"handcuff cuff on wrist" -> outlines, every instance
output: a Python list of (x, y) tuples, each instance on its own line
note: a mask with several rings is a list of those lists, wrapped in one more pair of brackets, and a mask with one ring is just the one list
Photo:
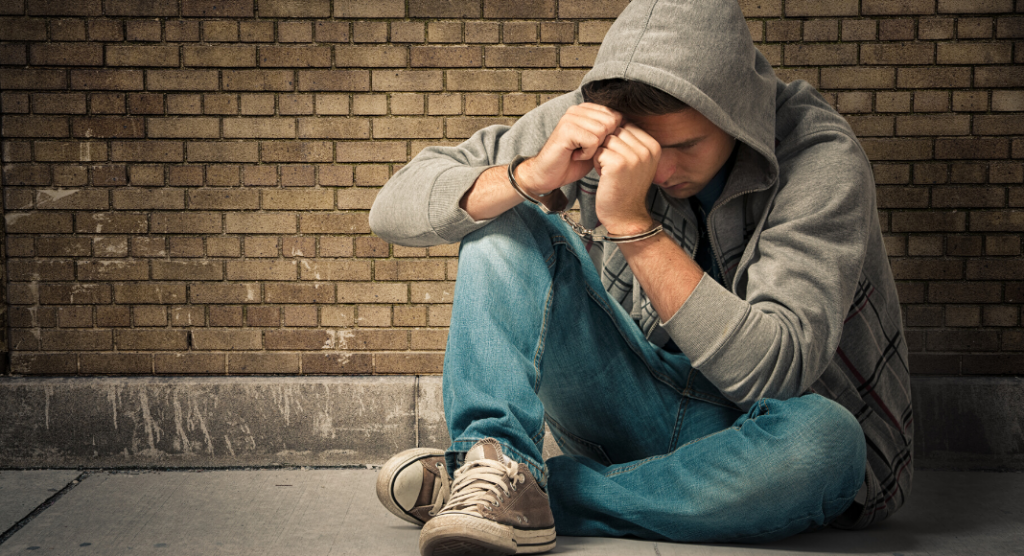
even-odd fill
[(556, 214), (580, 237), (589, 241), (602, 241), (606, 240), (615, 243), (628, 243), (640, 241), (651, 237), (663, 231), (663, 225), (656, 222), (649, 229), (637, 234), (627, 235), (614, 235), (601, 231), (601, 226), (597, 229), (590, 229), (585, 227), (571, 218), (567, 211), (568, 200), (559, 188), (538, 197), (546, 197), (551, 196), (551, 201), (555, 208), (549, 208), (548, 204), (531, 196), (519, 185), (514, 176), (514, 169), (527, 158), (519, 154), (508, 165), (508, 179), (514, 190), (526, 201), (537, 206), (546, 214)]

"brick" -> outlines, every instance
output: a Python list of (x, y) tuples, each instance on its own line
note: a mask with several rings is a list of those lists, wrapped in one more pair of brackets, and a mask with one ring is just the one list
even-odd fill
[(966, 230), (966, 216), (963, 212), (951, 211), (940, 211), (935, 210), (928, 212), (898, 212), (892, 214), (892, 232), (960, 232)]
[(295, 123), (293, 119), (273, 118), (223, 118), (224, 138), (295, 138)]
[[(54, 236), (50, 237), (40, 237), (36, 238), (36, 252), (26, 256), (55, 257), (74, 257), (89, 256), (91, 252), (91, 242), (89, 238), (81, 237)], [(8, 237), (8, 241), (13, 243), (14, 238)], [(13, 256), (12, 250), (8, 250), (8, 254)]]
[[(47, 65), (70, 66), (103, 66), (103, 50), (101, 45), (95, 44), (53, 43), (45, 44), (31, 44), (29, 50), (29, 59), (31, 64), (40, 66)], [(111, 61), (107, 62), (113, 65)]]
[(986, 282), (936, 282), (928, 285), (928, 300), (933, 303), (997, 303), (1001, 296), (999, 292), (1001, 288), (998, 283)]
[(151, 218), (151, 233), (221, 233), (221, 219), (219, 213), (211, 212), (190, 212), (186, 213), (176, 212), (159, 212), (153, 214)]
[(308, 283), (296, 284), (276, 282), (265, 284), (266, 302), (271, 303), (335, 303), (334, 285), (329, 283)]
[(296, 233), (295, 217), (294, 213), (245, 213), (229, 212), (226, 216), (226, 233)]
[(937, 138), (935, 148), (935, 158), (940, 159), (995, 159), (1009, 157), (1009, 140), (1000, 138), (965, 138), (957, 139)]
[(383, 115), (387, 113), (387, 99), (386, 95), (353, 95), (352, 102), (353, 113), (357, 115)]
[(253, 210), (259, 208), (259, 195), (257, 191), (231, 189), (201, 189), (188, 191), (189, 208), (195, 210)]
[(402, 118), (373, 118), (373, 137), (379, 139), (416, 138), (440, 138), (443, 134), (442, 126), (443, 120), (436, 118), (400, 117)]
[(192, 338), (192, 349), (203, 351), (208, 350), (232, 351), (247, 350), (259, 350), (262, 346), (262, 340), (259, 330), (223, 328), (198, 328), (190, 331)]
[(410, 300), (414, 303), (451, 303), (453, 298), (454, 288), (454, 282), (410, 282)]
[[(360, 305), (358, 308), (358, 317), (355, 321), (359, 327), (391, 327), (391, 305)], [(407, 331), (403, 336), (402, 341), (407, 343)]]
[(135, 142), (112, 142), (111, 160), (118, 161), (157, 162), (181, 162), (183, 158), (183, 147), (181, 142), (173, 141), (156, 141), (151, 140)]
[(629, 0), (560, 0), (558, 7), (558, 18), (615, 18), (626, 6)]
[(149, 276), (149, 268), (145, 261), (113, 261), (79, 260), (77, 264), (77, 274), (79, 280), (86, 281), (129, 280), (147, 280)]
[(929, 43), (894, 43), (890, 44), (861, 44), (860, 49), (860, 59), (862, 64), (873, 65), (919, 65), (930, 64), (934, 62), (934, 55), (933, 46)]
[[(147, 73), (147, 81), (149, 90), (218, 90), (218, 72), (214, 70), (152, 70)], [(225, 76), (225, 87), (227, 90), (227, 76)]]
[(259, 46), (259, 66), (264, 67), (293, 67), (297, 68), (312, 67), (329, 67), (331, 63), (331, 48), (327, 46)]
[(115, 212), (106, 212), (102, 213), (79, 213), (76, 217), (75, 231), (79, 233), (110, 234), (131, 234), (146, 233), (148, 226), (145, 214), (138, 214)]
[(406, 352), (388, 353), (375, 353), (374, 360), (374, 369), (376, 373), (391, 374), (440, 374), (443, 366), (444, 353), (430, 352)]
[(111, 303), (110, 284), (93, 284), (74, 282), (76, 283), (61, 283), (53, 284), (43, 283), (39, 285), (39, 303), (46, 305), (86, 305), (107, 304)]
[(141, 66), (174, 67), (179, 66), (178, 48), (173, 46), (147, 46), (134, 45), (130, 46), (106, 46), (106, 63), (111, 66)]
[(98, 161), (107, 160), (107, 147), (104, 143), (92, 141), (52, 141), (42, 142), (36, 141), (34, 145), (35, 153), (35, 160), (40, 162), (55, 161), (79, 162)]
[(256, 47), (252, 46), (186, 46), (183, 50), (184, 58), (183, 62), (185, 66), (212, 67), (250, 67), (256, 65)]
[(167, 104), (167, 114), (201, 114), (202, 110), (201, 101), (201, 95), (197, 94), (170, 94), (166, 96)]
[(994, 43), (959, 43), (937, 43), (937, 63), (942, 64), (1003, 64), (1011, 62), (1012, 44)]
[(1024, 116), (1020, 115), (978, 115), (974, 116), (973, 131), (975, 135), (1019, 135), (1024, 134)]
[(305, 189), (301, 190), (263, 190), (262, 195), (263, 208), (269, 210), (328, 210), (334, 208), (334, 196), (332, 190), (322, 189)]
[(186, 20), (168, 20), (164, 22), (165, 28), (165, 37), (168, 42), (196, 42), (200, 40), (199, 29), (199, 22)]
[(25, 45), (19, 44), (0, 44), (0, 64), (5, 65), (12, 65), (21, 66), (27, 63), (26, 49)]
[(966, 135), (970, 133), (970, 116), (962, 115), (929, 115), (927, 116), (897, 116), (896, 121), (896, 135)]
[(481, 15), (479, 0), (408, 0), (408, 12), (410, 17), (415, 18), (421, 17), (430, 18), (466, 18), (477, 17)]
[(968, 280), (1024, 280), (1024, 259), (1017, 259), (1009, 260), (1005, 257), (1001, 258), (988, 258), (972, 259), (967, 261), (966, 276)]
[(239, 26), (237, 21), (204, 21), (202, 24), (202, 31), (203, 39), (208, 42), (235, 42), (239, 40)]
[(434, 43), (458, 43), (463, 41), (462, 24), (456, 21), (429, 21), (427, 29), (427, 37), (429, 42)]
[[(88, 23), (88, 33), (90, 40), (96, 41), (113, 42), (118, 42), (124, 39), (123, 26), (121, 21), (115, 20), (90, 20)], [(174, 29), (169, 22), (167, 40), (178, 40), (174, 33)]]
[(331, 13), (330, 0), (259, 0), (259, 9), (260, 17), (330, 17)]
[(105, 210), (109, 208), (108, 193), (104, 190), (37, 190), (36, 208), (46, 210), (64, 210), (68, 209), (87, 210)]
[(126, 22), (126, 38), (130, 41), (138, 41), (159, 42), (161, 39), (161, 25), (159, 20), (130, 20)]
[(71, 260), (51, 259), (15, 259), (8, 262), (8, 279), (12, 281), (67, 281), (74, 280), (74, 267)]
[(970, 87), (970, 68), (898, 68), (897, 73), (897, 86), (901, 88), (961, 87)]
[(391, 95), (391, 113), (397, 115), (420, 115), (424, 114), (424, 95), (409, 93), (407, 94), (397, 93)]
[[(85, 118), (72, 118), (72, 125), (73, 135), (77, 137), (100, 138), (142, 138), (145, 134), (143, 118), (135, 117), (89, 117)], [(152, 137), (161, 137), (152, 133), (153, 128), (151, 122), (150, 132)]]
[[(407, 21), (395, 21), (391, 23), (391, 43), (421, 43), (425, 41), (425, 26), (423, 22)], [(467, 38), (466, 42), (479, 42), (471, 40), (467, 31)], [(495, 43), (497, 40), (497, 34), (495, 25)]]
[[(369, 121), (362, 119), (334, 118), (322, 118), (299, 118), (298, 123), (298, 138), (305, 138), (365, 139), (370, 137)], [(326, 152), (331, 151), (328, 147)]]
[(138, 94), (129, 94), (127, 97), (128, 111), (133, 114), (164, 114), (164, 95), (160, 94), (154, 94), (140, 93)]
[(260, 303), (260, 285), (256, 283), (223, 283), (197, 282), (189, 285), (189, 302), (194, 303), (226, 304), (245, 303)]
[(1024, 231), (1024, 211), (971, 211), (971, 231), (994, 232), (1017, 232)]
[[(295, 89), (294, 72), (287, 70), (225, 70), (223, 74), (224, 91), (291, 91)], [(246, 114), (246, 96), (242, 97), (243, 114)], [(272, 114), (273, 99), (269, 97)], [(267, 113), (263, 110), (258, 113)]]
[(771, 42), (788, 41), (799, 41), (801, 38), (801, 20), (771, 20), (765, 23), (767, 28), (766, 35), (766, 40)]
[(302, 374), (328, 374), (332, 375), (343, 374), (373, 374), (372, 354), (352, 353), (301, 353)]
[(504, 0), (484, 0), (483, 18), (509, 19), (555, 18), (555, 0), (523, 0), (515, 2), (508, 2)]
[(981, 67), (975, 68), (975, 72), (974, 87), (1024, 87), (1024, 67), (1012, 66), (1001, 66), (999, 67)]
[(389, 177), (389, 168), (385, 165), (360, 165), (355, 168), (355, 185), (364, 186), (376, 186), (383, 185)]
[(28, 3), (28, 15), (71, 16), (99, 16), (101, 12), (100, 0), (33, 0)]
[(485, 48), (486, 67), (554, 67), (557, 63), (557, 48), (548, 46), (489, 46)]
[(330, 162), (333, 157), (332, 144), (328, 142), (261, 142), (263, 162)]
[(914, 184), (932, 185), (946, 183), (949, 172), (946, 164), (919, 164), (914, 164)]
[(299, 372), (299, 353), (275, 353), (257, 352), (255, 353), (234, 353), (228, 354), (228, 373), (234, 375), (273, 374), (295, 374)]
[(40, 348), (44, 350), (83, 351), (94, 351), (109, 350), (113, 348), (111, 330), (78, 330), (56, 329), (41, 329)]
[(357, 233), (369, 233), (368, 216), (365, 212), (333, 212), (324, 214), (316, 213), (300, 215), (300, 233), (346, 234)]
[(963, 278), (964, 274), (962, 261), (957, 260), (951, 261), (929, 257), (923, 258), (900, 258), (891, 261), (893, 274), (896, 280), (919, 280), (923, 279), (940, 280), (954, 280)]
[(278, 257), (279, 253), (278, 244), (278, 238), (275, 236), (249, 236), (245, 238), (245, 253), (246, 257)]
[(882, 160), (926, 160), (932, 158), (931, 150), (931, 139), (880, 139), (865, 138), (860, 141), (869, 158), (873, 161)]
[(785, 15), (788, 17), (821, 17), (858, 15), (858, 4), (857, 0), (788, 0), (785, 4)]
[(143, 90), (143, 72), (139, 70), (71, 70), (71, 89), (99, 90)]
[(153, 355), (154, 361), (153, 366), (156, 374), (191, 374), (195, 375), (224, 374), (226, 369), (225, 362), (225, 356), (221, 354), (198, 353), (188, 352), (178, 352), (176, 353), (159, 353)]
[(300, 270), (302, 280), (320, 280), (341, 281), (370, 280), (370, 262), (366, 260), (324, 259), (312, 259), (302, 263)]
[(24, 19), (6, 18), (0, 22), (0, 40), (7, 41), (45, 41), (47, 37), (46, 32), (46, 19)]
[[(406, 47), (388, 46), (334, 46), (334, 53), (337, 67), (405, 67), (407, 63), (408, 51)], [(414, 66), (416, 65), (414, 56)]]
[(1024, 112), (1024, 91), (1004, 91), (998, 90), (992, 92), (992, 110), (999, 112)]
[(299, 72), (298, 90), (303, 91), (368, 91), (370, 87), (370, 72), (366, 70), (308, 70)]
[(0, 69), (0, 79), (4, 84), (4, 90), (21, 89), (66, 89), (66, 71), (62, 70), (9, 69)]
[(987, 13), (1012, 12), (1014, 8), (1013, 4), (1013, 0), (938, 0), (938, 13), (945, 13), (961, 14), (970, 13)]
[(997, 38), (1024, 38), (1024, 16), (1006, 16), (997, 18), (996, 29), (996, 34)]
[(1021, 237), (1014, 235), (990, 235), (985, 237), (985, 251), (987, 255), (1008, 256), (1016, 256), (1021, 254)]
[(353, 23), (352, 36), (353, 43), (383, 43), (387, 42), (388, 28), (387, 23), (382, 21), (357, 21)]
[(804, 24), (803, 40), (808, 41), (835, 41), (839, 39), (839, 31), (838, 20), (832, 19), (816, 19), (807, 21)]
[(232, 187), (240, 185), (239, 176), (239, 166), (235, 165), (211, 165), (206, 168), (206, 185), (211, 186), (223, 186)]
[(286, 186), (296, 186), (309, 187), (315, 185), (314, 174), (314, 167), (307, 165), (289, 165), (281, 167), (281, 185)]
[(401, 18), (405, 17), (405, 2), (402, 0), (348, 0), (344, 2), (336, 2), (334, 6), (334, 10), (333, 14), (335, 18)]
[(370, 209), (378, 191), (376, 188), (348, 188), (338, 190), (337, 208), (344, 210), (363, 209)]
[(243, 21), (239, 21), (239, 39), (243, 42), (274, 42), (274, 23), (271, 21)]
[(506, 21), (502, 26), (502, 42), (507, 44), (518, 43), (533, 43), (537, 41), (538, 33), (538, 26), (536, 22), (514, 21)]
[(842, 20), (842, 32), (841, 37), (843, 41), (856, 41), (875, 40), (877, 35), (877, 22), (874, 20)]
[[(480, 47), (474, 46), (415, 46), (411, 48), (411, 67), (479, 67), (483, 65), (482, 51)], [(404, 66), (404, 63), (387, 64), (377, 63), (376, 66), (390, 65), (395, 66)], [(431, 74), (431, 79), (439, 79), (439, 75)]]
[(182, 15), (186, 17), (250, 17), (254, 16), (254, 4), (253, 0), (182, 0), (181, 11)]
[(405, 284), (391, 283), (353, 282), (340, 284), (338, 288), (338, 303), (406, 303), (408, 299), (408, 288)]
[(511, 126), (515, 120), (514, 118), (495, 117), (491, 118), (466, 117), (462, 118), (447, 118), (447, 136), (450, 138), (468, 138), (478, 130), (491, 125), (502, 125)]
[(107, 0), (104, 12), (106, 16), (152, 16), (156, 17), (165, 16), (177, 16), (177, 6), (172, 3), (161, 3), (144, 0)]
[(938, 90), (934, 91), (919, 91), (915, 92), (914, 97), (913, 110), (916, 112), (944, 112), (949, 110), (949, 92), (944, 90)]
[(847, 116), (847, 121), (858, 137), (879, 136), (893, 136), (893, 122), (894, 118), (890, 116)]
[(442, 71), (406, 70), (373, 70), (372, 75), (372, 83), (374, 91), (437, 91), (442, 89)]
[(507, 70), (456, 70), (447, 72), (447, 88), (452, 91), (503, 91), (514, 90), (518, 88), (518, 72)]
[[(993, 163), (990, 168), (990, 183), (1006, 183), (1019, 184), (1024, 182), (1024, 167), (1019, 163)], [(1020, 206), (1018, 200), (1018, 204), (1014, 204), (1012, 200), (1015, 196), (1019, 199), (1024, 199), (1021, 195), (1024, 191), (1018, 188), (1011, 189), (1011, 206)]]
[(168, 321), (167, 314), (167, 308), (162, 306), (150, 305), (147, 306), (137, 306), (132, 308), (133, 322), (136, 327), (165, 327)]
[[(471, 94), (466, 96), (466, 105), (465, 114), (470, 115), (497, 115), (499, 111), (499, 96), (495, 94)], [(449, 122), (449, 128), (451, 121), (456, 119), (451, 119)]]
[(67, 117), (52, 116), (2, 116), (2, 132), (5, 137), (69, 137)]
[[(569, 91), (574, 89), (578, 86), (586, 72), (581, 70), (528, 70), (522, 72), (522, 91)], [(501, 89), (481, 89), (484, 90), (503, 90)], [(514, 85), (511, 89), (515, 89)]]
[(983, 309), (983, 317), (982, 321), (985, 326), (1014, 327), (1018, 325), (1018, 316), (1020, 313), (1020, 307), (1014, 306), (985, 306)]
[[(915, 21), (908, 18), (906, 19), (884, 19), (879, 21), (878, 38), (883, 41), (908, 41), (914, 39), (915, 31)], [(932, 45), (928, 45), (930, 50)]]
[(957, 26), (957, 38), (962, 39), (991, 39), (993, 35), (995, 19), (991, 18), (959, 18)]
[(939, 330), (929, 331), (927, 335), (927, 348), (931, 351), (994, 351), (998, 349), (999, 340), (997, 331), (977, 330)]
[[(32, 111), (36, 114), (82, 114), (86, 112), (86, 102), (85, 95), (81, 93), (42, 93), (32, 95), (31, 100)], [(7, 110), (7, 103), (5, 101), (4, 110), (11, 114), (14, 110)], [(26, 106), (25, 112), (28, 111)]]
[(984, 91), (954, 91), (952, 107), (954, 112), (986, 111), (988, 108), (988, 93)]
[(564, 46), (559, 49), (559, 65), (562, 67), (592, 67), (597, 53), (597, 47), (591, 46)]
[(173, 329), (159, 330), (115, 329), (114, 341), (119, 350), (135, 350), (142, 351), (165, 350), (187, 350), (187, 331)]
[(190, 162), (258, 162), (258, 145), (254, 143), (238, 142), (188, 142), (187, 147), (187, 157)]

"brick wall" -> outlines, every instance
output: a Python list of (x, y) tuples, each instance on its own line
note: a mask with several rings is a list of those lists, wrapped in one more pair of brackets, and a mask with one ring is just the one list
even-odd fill
[[(456, 266), (457, 247), (411, 248), (389, 245), (370, 234), (366, 215), (379, 185), (427, 144), (457, 143), (487, 124), (508, 123), (545, 100), (577, 86), (622, 0), (0, 0), (0, 44), (6, 277), (6, 313), (12, 374), (372, 374), (440, 372)], [(742, 0), (754, 40), (784, 80), (807, 79), (848, 118), (875, 164), (881, 218), (902, 297), (915, 374), (1023, 374), (1024, 210), (1024, 0)]]

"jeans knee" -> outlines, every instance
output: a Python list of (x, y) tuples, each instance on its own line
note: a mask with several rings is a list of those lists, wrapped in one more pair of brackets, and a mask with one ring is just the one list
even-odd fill
[(841, 404), (819, 395), (812, 394), (799, 398), (803, 404), (803, 428), (801, 438), (810, 445), (806, 451), (814, 454), (814, 465), (818, 468), (825, 491), (831, 491), (832, 497), (841, 498), (854, 495), (864, 479), (866, 460), (866, 444), (863, 430), (856, 418)]

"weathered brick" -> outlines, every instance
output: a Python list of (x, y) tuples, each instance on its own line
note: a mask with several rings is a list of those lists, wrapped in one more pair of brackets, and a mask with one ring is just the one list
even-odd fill
[(994, 43), (959, 42), (955, 43), (937, 43), (937, 63), (942, 64), (1004, 64), (1011, 63), (1012, 45), (1008, 43)]
[(259, 46), (259, 66), (264, 67), (287, 67), (291, 68), (318, 67), (329, 67), (331, 63), (331, 48), (327, 46)]
[(408, 15), (413, 18), (421, 17), (430, 18), (462, 18), (477, 17), (481, 15), (479, 0), (408, 0)]
[(276, 353), (257, 352), (253, 353), (229, 353), (227, 369), (229, 374), (236, 375), (275, 374), (295, 374), (299, 372), (299, 353)]
[(418, 70), (413, 71), (405, 70), (373, 70), (372, 75), (372, 85), (374, 91), (437, 91), (442, 89), (442, 71)]
[(212, 67), (250, 67), (256, 65), (256, 47), (252, 46), (186, 46), (183, 50), (185, 66)]
[(0, 40), (7, 41), (45, 41), (47, 37), (46, 32), (46, 19), (41, 18), (33, 19), (24, 19), (6, 18), (0, 22)]
[[(84, 117), (72, 119), (72, 129), (74, 137), (101, 138), (141, 138), (145, 136), (145, 132), (143, 118), (135, 117)], [(153, 135), (151, 126), (151, 137), (158, 137)]]
[[(281, 185), (286, 186), (291, 186), (310, 187), (316, 184), (314, 178), (315, 168), (310, 165), (297, 165), (293, 164), (281, 167)], [(321, 166), (322, 170), (326, 167)]]
[[(527, 70), (522, 72), (522, 91), (570, 91), (578, 86), (586, 72), (581, 70)], [(491, 88), (478, 90), (503, 90), (501, 89)], [(514, 90), (515, 86), (510, 88)]]
[(964, 115), (929, 115), (927, 116), (897, 116), (896, 121), (896, 135), (966, 135), (970, 133), (970, 116)]
[(299, 72), (298, 90), (303, 91), (368, 91), (370, 87), (370, 72), (366, 70), (304, 70)]
[(376, 188), (368, 188), (361, 187), (357, 188), (338, 189), (337, 208), (342, 210), (365, 209), (370, 209), (378, 191)]
[[(415, 46), (411, 48), (411, 67), (479, 67), (483, 65), (482, 47), (474, 46)], [(378, 63), (374, 66), (404, 66), (404, 64), (390, 64)], [(357, 57), (357, 65), (359, 65)]]
[(514, 2), (508, 2), (504, 0), (484, 0), (483, 18), (510, 19), (555, 18), (555, 0), (525, 0)]
[(168, 114), (202, 114), (201, 95), (197, 94), (169, 94), (167, 97), (167, 110)]
[(182, 15), (186, 17), (252, 17), (254, 14), (254, 0), (182, 0), (181, 11)]
[(930, 139), (885, 139), (863, 138), (861, 143), (871, 161), (884, 160), (926, 160), (932, 158), (932, 144)]
[(79, 233), (108, 234), (131, 234), (146, 233), (148, 226), (145, 214), (121, 212), (104, 212), (102, 213), (77, 213), (75, 221), (75, 231)]
[(499, 95), (495, 94), (471, 94), (466, 96), (465, 115), (497, 115), (499, 112)]
[(392, 283), (352, 282), (338, 285), (338, 303), (408, 303), (408, 286), (404, 284)]
[[(84, 93), (39, 93), (31, 95), (31, 103), (32, 111), (36, 114), (84, 114), (86, 111), (86, 99)], [(16, 110), (8, 110), (8, 103), (4, 102), (4, 109), (6, 113), (12, 113)], [(5, 94), (5, 102), (7, 97)]]
[(383, 43), (387, 42), (388, 26), (386, 22), (382, 21), (355, 21), (352, 25), (352, 40), (356, 43)]
[(106, 46), (106, 63), (111, 66), (141, 66), (174, 67), (179, 66), (178, 48), (173, 46), (150, 46), (133, 45), (129, 46)]
[(190, 162), (258, 162), (258, 144), (246, 142), (188, 142), (187, 147), (187, 157)]
[(1013, 4), (1013, 0), (938, 0), (938, 13), (945, 13), (961, 14), (970, 13), (987, 13), (1012, 12), (1014, 8)]
[(363, 139), (370, 137), (369, 120), (361, 119), (337, 118), (321, 118), (299, 118), (298, 123), (298, 138), (305, 138)]
[(237, 21), (224, 21), (212, 20), (212, 21), (202, 21), (202, 30), (203, 40), (209, 42), (235, 42), (239, 40), (239, 25)]
[(227, 262), (227, 280), (293, 280), (297, 279), (296, 261), (280, 260), (261, 261), (257, 260), (236, 260)]
[(147, 280), (149, 276), (149, 267), (145, 261), (119, 261), (78, 260), (76, 265), (78, 279), (84, 281), (134, 280)]
[(892, 213), (892, 232), (960, 232), (966, 230), (966, 213), (954, 211), (938, 211), (934, 210), (927, 212), (923, 211), (903, 212)]
[(403, 117), (399, 118), (373, 118), (373, 138), (395, 139), (400, 138), (440, 138), (443, 134), (443, 121), (439, 118)]
[(36, 209), (51, 210), (63, 210), (67, 209), (88, 210), (105, 210), (109, 208), (108, 192), (104, 190), (37, 190)]
[[(42, 66), (46, 65), (65, 66), (103, 66), (103, 45), (95, 44), (55, 43), (45, 43), (43, 44), (32, 44), (29, 48), (29, 60), (32, 65)], [(112, 61), (108, 60), (108, 64), (116, 65)]]
[(970, 227), (971, 231), (996, 232), (1019, 232), (1024, 231), (1024, 211), (971, 211), (971, 222)]
[(19, 89), (66, 89), (66, 71), (58, 70), (14, 69), (0, 69), (0, 79), (4, 84), (4, 90)]
[(974, 116), (973, 131), (975, 135), (1019, 135), (1024, 134), (1024, 115), (980, 115)]
[(801, 38), (801, 20), (784, 20), (770, 20), (766, 22), (766, 41), (773, 42), (799, 41)]
[(68, 137), (68, 118), (59, 116), (2, 116), (2, 132), (4, 137)]
[(65, 281), (74, 280), (74, 266), (72, 260), (62, 259), (29, 259), (13, 259), (8, 262), (8, 273), (7, 278), (12, 281)]
[(5, 65), (22, 66), (27, 64), (26, 46), (22, 44), (0, 44), (0, 64)]
[(424, 95), (415, 93), (396, 93), (391, 95), (391, 112), (395, 115), (420, 115), (424, 114)]
[(341, 281), (370, 280), (370, 262), (366, 260), (326, 259), (312, 259), (303, 262), (300, 268), (302, 280), (320, 280)]
[(332, 190), (303, 188), (299, 190), (263, 190), (262, 195), (263, 208), (269, 210), (328, 210), (334, 208), (334, 196)]
[(600, 18), (615, 18), (628, 5), (629, 0), (561, 0), (558, 4), (558, 18), (577, 18), (581, 19)]
[(151, 141), (125, 142), (116, 141), (112, 143), (111, 154), (111, 160), (118, 161), (159, 162), (181, 162), (183, 158), (183, 146), (181, 142), (173, 141)]
[(259, 9), (260, 17), (330, 17), (331, 13), (330, 0), (260, 0), (259, 5)]
[(506, 91), (518, 89), (518, 73), (510, 70), (455, 70), (447, 72), (447, 88), (451, 91)]
[(934, 53), (933, 46), (929, 43), (889, 43), (887, 44), (861, 44), (860, 49), (860, 59), (862, 64), (873, 65), (921, 65), (934, 63)]
[(219, 213), (211, 212), (156, 212), (151, 216), (151, 233), (221, 233), (221, 218)]
[(226, 233), (296, 233), (295, 217), (294, 213), (245, 213), (229, 212), (226, 216)]
[(41, 162), (76, 162), (103, 161), (107, 159), (107, 145), (101, 142), (93, 141), (37, 141), (33, 144), (35, 152), (35, 160)]
[(104, 12), (106, 16), (152, 16), (156, 17), (165, 16), (177, 16), (177, 6), (173, 3), (165, 3), (153, 2), (146, 0), (107, 0)]
[(281, 118), (223, 118), (224, 138), (295, 138), (295, 120)]
[(218, 90), (218, 72), (214, 70), (152, 70), (147, 72), (147, 82), (149, 90)]
[(548, 46), (489, 46), (485, 48), (486, 67), (554, 67), (557, 62), (557, 48)]
[(190, 284), (188, 289), (189, 295), (189, 302), (194, 303), (228, 304), (233, 303), (261, 303), (260, 285), (256, 283), (222, 283), (200, 282)]
[(317, 142), (310, 141), (306, 142), (261, 142), (263, 162), (330, 162), (333, 157), (333, 145), (329, 142)]
[(190, 374), (197, 375), (224, 374), (226, 369), (225, 362), (225, 355), (219, 354), (184, 352), (177, 352), (173, 353), (158, 353), (153, 355), (154, 361), (153, 365), (155, 373), (159, 375), (166, 374)]
[(992, 159), (1007, 158), (1009, 154), (1009, 140), (1000, 138), (961, 138), (957, 139), (937, 138), (935, 148), (935, 158), (940, 159)]
[(192, 349), (203, 351), (210, 350), (226, 351), (259, 350), (262, 346), (262, 340), (259, 330), (224, 328), (197, 328), (190, 331), (192, 338)]
[(968, 280), (1024, 280), (1024, 259), (990, 258), (976, 258), (967, 261), (967, 269), (966, 276)]
[(342, 94), (317, 94), (315, 102), (316, 110), (317, 114), (324, 115), (347, 115), (349, 112), (349, 96)]
[(444, 357), (443, 353), (433, 352), (399, 352), (389, 353), (385, 352), (374, 354), (374, 369), (376, 373), (391, 374), (440, 374), (442, 370)]
[(90, 330), (41, 329), (40, 348), (44, 350), (79, 351), (96, 351), (109, 350), (113, 348), (111, 330), (104, 330), (100, 329)]
[(324, 233), (328, 234), (351, 233), (369, 233), (368, 216), (365, 212), (333, 212), (325, 214), (321, 213), (300, 214), (300, 232), (305, 233)]
[(975, 68), (974, 87), (1024, 87), (1024, 67), (1012, 66), (1003, 66), (997, 67), (988, 66)]
[(202, 189), (189, 191), (189, 208), (195, 210), (250, 210), (259, 208), (259, 191), (217, 188), (219, 189)]
[(387, 96), (380, 94), (375, 94), (371, 95), (353, 95), (352, 102), (352, 110), (355, 115), (383, 115), (387, 113)]
[(893, 130), (894, 118), (890, 116), (846, 116), (847, 121), (858, 137), (881, 136), (893, 136)]
[(334, 285), (330, 283), (305, 283), (297, 284), (282, 282), (265, 283), (265, 294), (267, 303), (335, 303)]
[(348, 0), (344, 2), (336, 2), (334, 6), (334, 10), (333, 14), (335, 18), (401, 18), (405, 17), (405, 2), (402, 0)]
[(109, 304), (111, 301), (110, 284), (93, 284), (77, 282), (73, 283), (42, 283), (38, 285), (39, 303), (46, 305), (98, 305)]
[(954, 280), (963, 278), (964, 274), (963, 267), (963, 261), (957, 260), (947, 260), (930, 257), (922, 258), (901, 258), (890, 261), (894, 277), (898, 280), (919, 280), (923, 279), (938, 280)]
[[(224, 90), (229, 91), (291, 91), (295, 89), (294, 72), (289, 70), (224, 70), (223, 75)], [(246, 114), (246, 96), (242, 97), (243, 114)], [(274, 100), (270, 98), (271, 114)]]
[(363, 353), (301, 353), (302, 374), (369, 374), (373, 373), (372, 355)]
[(447, 118), (447, 136), (450, 138), (468, 138), (478, 130), (491, 125), (504, 125), (509, 126), (513, 124), (515, 120), (514, 118), (495, 117), (490, 118), (468, 117), (462, 118)]
[(161, 39), (161, 22), (158, 20), (128, 20), (126, 23), (126, 37), (128, 41), (138, 41), (159, 42)]
[(410, 282), (410, 300), (414, 303), (451, 303), (453, 298), (454, 290), (454, 282)]

